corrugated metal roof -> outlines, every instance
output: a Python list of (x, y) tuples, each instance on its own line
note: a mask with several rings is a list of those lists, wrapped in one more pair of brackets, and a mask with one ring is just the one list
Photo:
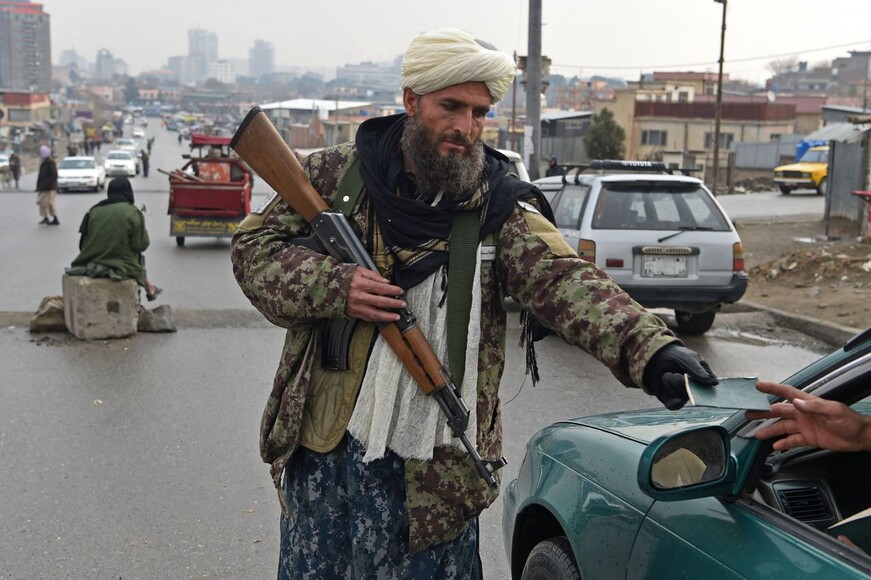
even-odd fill
[(300, 98), (263, 104), (259, 107), (264, 110), (283, 109), (309, 111), (317, 110), (322, 111), (330, 111), (354, 108), (367, 107), (372, 105), (372, 102), (323, 100), (317, 99), (304, 99)]
[(541, 113), (541, 120), (543, 122), (554, 121), (573, 118), (580, 118), (591, 117), (594, 113), (591, 111), (557, 111), (559, 112)]
[(810, 134), (803, 139), (806, 141), (831, 141), (848, 143), (853, 142), (861, 138), (863, 134), (871, 129), (871, 124), (834, 123), (824, 127), (821, 129)]

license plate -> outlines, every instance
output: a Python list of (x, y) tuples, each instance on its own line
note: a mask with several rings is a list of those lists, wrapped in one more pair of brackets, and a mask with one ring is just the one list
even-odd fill
[(676, 278), (687, 277), (687, 256), (642, 256), (642, 277), (665, 277)]

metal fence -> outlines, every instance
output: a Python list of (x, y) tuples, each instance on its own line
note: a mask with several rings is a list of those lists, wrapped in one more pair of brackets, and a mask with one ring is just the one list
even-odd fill
[(792, 135), (783, 135), (779, 140), (766, 143), (737, 143), (734, 147), (734, 167), (744, 169), (772, 169), (780, 165), (783, 159), (794, 159), (797, 144), (801, 141), (802, 136)]
[(864, 149), (861, 142), (849, 143), (832, 141), (831, 146), (828, 177), (829, 181), (829, 190), (828, 207), (829, 215), (842, 217), (861, 222), (864, 204), (859, 197), (852, 195), (852, 191), (863, 189), (863, 157)]

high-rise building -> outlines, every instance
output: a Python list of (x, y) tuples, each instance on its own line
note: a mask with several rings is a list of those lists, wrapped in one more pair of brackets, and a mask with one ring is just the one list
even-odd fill
[(102, 81), (107, 81), (112, 79), (115, 72), (115, 59), (112, 53), (106, 49), (100, 49), (96, 55), (95, 70), (95, 78)]
[(258, 79), (264, 75), (274, 73), (274, 49), (272, 43), (259, 39), (254, 41), (254, 45), (249, 51), (249, 55), (248, 74), (255, 79)]
[(188, 29), (188, 52), (189, 60), (196, 65), (196, 69), (193, 75), (193, 81), (199, 81), (205, 79), (208, 74), (210, 65), (214, 62), (218, 60), (218, 38), (216, 33), (201, 29)]
[(50, 16), (42, 10), (44, 5), (27, 1), (14, 1), (0, 0), (0, 89), (25, 92), (39, 92), (48, 93), (51, 89), (51, 72)]

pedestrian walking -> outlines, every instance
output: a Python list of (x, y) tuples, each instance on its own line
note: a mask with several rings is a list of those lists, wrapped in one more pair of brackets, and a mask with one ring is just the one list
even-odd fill
[(149, 154), (144, 150), (140, 150), (140, 152), (142, 167), (143, 177), (148, 177), (149, 169)]
[[(580, 259), (555, 228), (548, 203), (534, 186), (515, 177), (506, 158), (481, 142), (487, 114), (511, 87), (515, 72), (514, 58), (464, 32), (446, 28), (414, 38), (401, 63), (404, 113), (362, 122), (354, 141), (327, 148), (306, 158), (303, 170), (325, 200), (341, 199), (347, 191), (357, 196), (349, 210), (354, 232), (360, 232), (379, 272), (335, 260), (293, 242), (311, 231), (300, 215), (278, 197), (245, 218), (234, 235), (231, 255), (235, 276), (246, 297), (272, 322), (288, 329), (283, 352), (261, 425), (260, 455), (269, 464), (282, 503), (279, 578), (481, 578), (478, 516), (500, 493), (481, 478), (459, 439), (453, 436), (435, 399), (424, 396), (372, 323), (393, 323), (400, 318), (397, 311), (408, 306), (434, 352), (452, 352), (444, 363), (469, 409), (467, 436), (482, 457), (495, 462), (503, 455), (499, 386), (505, 363), (506, 312), (501, 297), (509, 296), (562, 338), (595, 356), (626, 386), (643, 389), (673, 409), (686, 402), (683, 372), (709, 385), (719, 382), (699, 355), (682, 344), (658, 317), (642, 308), (593, 263)], [(341, 341), (326, 331), (329, 319), (358, 319), (348, 347), (349, 369), (339, 372), (327, 367), (331, 345)], [(453, 235), (454, 219), (471, 216), (470, 252), (461, 253)], [(457, 325), (445, 312), (467, 295), (462, 311), (467, 323)], [(527, 363), (536, 378), (534, 352), (527, 351)], [(469, 272), (468, 287), (459, 285), (463, 271)]]
[(19, 181), (21, 173), (21, 162), (19, 157), (16, 153), (12, 153), (9, 158), (9, 168), (14, 185), (15, 189), (19, 189)]
[(42, 145), (39, 150), (40, 164), (38, 173), (36, 190), (37, 192), (37, 204), (39, 208), (39, 212), (42, 219), (39, 223), (41, 225), (59, 225), (59, 221), (57, 216), (55, 207), (57, 192), (58, 175), (56, 162), (52, 156), (50, 148), (46, 145)]

